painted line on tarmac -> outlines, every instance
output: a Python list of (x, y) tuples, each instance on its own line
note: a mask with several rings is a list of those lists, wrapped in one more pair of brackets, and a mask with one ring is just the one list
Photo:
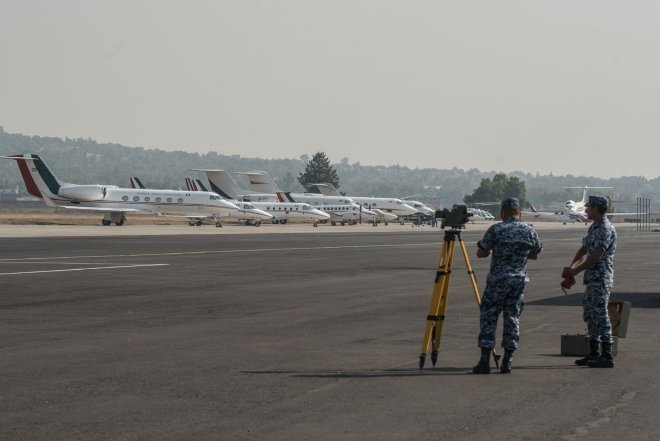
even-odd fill
[[(56, 260), (78, 259), (101, 258), (157, 257), (168, 256), (202, 255), (221, 254), (230, 254), (264, 252), (280, 252), (339, 249), (358, 249), (381, 248), (414, 247), (441, 247), (442, 241), (437, 242), (414, 243), (392, 244), (351, 245), (328, 246), (302, 247), (245, 249), (227, 250), (187, 251), (175, 252), (153, 253), (120, 254), (100, 255), (57, 256), (45, 257), (10, 258), (0, 259), (0, 263), (10, 263), (45, 260), (51, 259)], [(554, 239), (545, 242), (566, 241), (575, 241), (575, 239)], [(462, 241), (467, 245), (476, 244), (476, 241)]]
[(251, 249), (223, 250), (193, 251), (154, 253), (123, 254), (107, 255), (90, 255), (68, 256), (35, 257), (7, 259), (0, 259), (0, 263), (12, 263), (53, 259), (54, 260), (97, 258), (116, 258), (139, 257), (179, 256), (192, 255), (223, 254), (251, 253), (258, 252), (277, 252), (300, 251), (318, 250), (341, 249), (378, 248), (406, 247), (419, 246), (431, 246), (436, 247), (441, 246), (441, 242), (435, 243), (399, 244), (363, 245), (328, 246), (312, 247), (267, 248)]
[(148, 267), (165, 266), (169, 266), (169, 264), (139, 264), (137, 265), (129, 265), (107, 266), (99, 267), (77, 268), (50, 270), (25, 271), (17, 272), (10, 272), (0, 273), (0, 276), (11, 275), (21, 275), (29, 274), (50, 273), (62, 272), (83, 271), (95, 270), (112, 269), (124, 269), (131, 268)]

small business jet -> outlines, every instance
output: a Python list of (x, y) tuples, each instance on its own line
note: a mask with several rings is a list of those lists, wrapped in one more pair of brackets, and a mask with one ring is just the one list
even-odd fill
[[(269, 220), (274, 218), (269, 214), (250, 205), (252, 204), (231, 200), (227, 200), (237, 206), (239, 209), (230, 213), (229, 214), (228, 218), (235, 219), (239, 221), (245, 221), (246, 225), (260, 226), (262, 220)], [(192, 183), (192, 178), (186, 178), (187, 191), (200, 191), (209, 192), (201, 183)], [(133, 188), (145, 188), (140, 179), (136, 177), (129, 178), (130, 183)], [(188, 224), (192, 226), (194, 225), (201, 226), (202, 222), (202, 219), (190, 219)]]
[(379, 214), (358, 204), (351, 198), (344, 196), (326, 196), (316, 193), (300, 193), (284, 192), (280, 190), (270, 176), (265, 171), (253, 171), (249, 172), (240, 172), (235, 174), (247, 176), (250, 182), (251, 188), (256, 194), (264, 194), (273, 193), (277, 195), (279, 201), (284, 202), (290, 202), (307, 203), (314, 207), (330, 214), (332, 218), (332, 225), (339, 221), (341, 225), (350, 224), (354, 224), (360, 221), (371, 222), (377, 222), (379, 219)]
[[(402, 217), (416, 214), (420, 211), (413, 207), (409, 201), (405, 201), (397, 198), (367, 197), (357, 196), (346, 196), (363, 207), (372, 210), (377, 209), (383, 212), (390, 213), (396, 216)], [(340, 192), (330, 183), (320, 183), (316, 184), (310, 184), (318, 190), (320, 194), (327, 196), (342, 196)], [(429, 208), (429, 216), (435, 212)], [(420, 209), (423, 204), (419, 203)], [(428, 214), (423, 212), (423, 214)]]
[(588, 218), (584, 212), (582, 213), (565, 209), (554, 212), (540, 212), (535, 208), (533, 204), (528, 203), (531, 215), (535, 218), (545, 220), (562, 222), (565, 226), (568, 223), (579, 222), (587, 224)]
[(64, 182), (57, 179), (45, 162), (36, 154), (20, 154), (1, 158), (16, 160), (28, 192), (32, 195), (42, 199), (48, 206), (74, 210), (84, 210), (105, 213), (101, 225), (124, 225), (126, 213), (147, 214), (155, 213), (191, 219), (214, 218), (217, 227), (221, 226), (219, 218), (228, 217), (231, 212), (238, 210), (237, 206), (227, 201), (215, 192), (188, 192), (172, 190), (162, 190), (139, 188), (123, 188), (113, 185), (80, 185)]
[[(305, 203), (280, 202), (276, 200), (266, 201), (240, 201), (242, 191), (230, 175), (230, 173), (225, 170), (195, 169), (195, 171), (203, 171), (207, 176), (211, 188), (237, 205), (250, 205), (268, 214), (271, 218), (272, 223), (286, 224), (290, 220), (294, 219), (306, 222), (311, 222), (316, 226), (319, 221), (327, 221), (331, 216), (326, 212), (316, 209)], [(186, 184), (188, 188), (192, 190), (205, 188), (199, 179), (186, 178)]]
[[(564, 224), (571, 222), (576, 222), (589, 223), (586, 213), (586, 205), (589, 189), (610, 189), (613, 187), (593, 187), (585, 186), (583, 187), (564, 187), (568, 189), (583, 189), (583, 194), (582, 199), (578, 201), (570, 200), (566, 201), (563, 209), (555, 212), (540, 212), (530, 203), (528, 204), (532, 215), (536, 218), (562, 222)], [(611, 205), (606, 214), (608, 218), (625, 215), (630, 216), (636, 216), (642, 213), (626, 212), (613, 212)]]

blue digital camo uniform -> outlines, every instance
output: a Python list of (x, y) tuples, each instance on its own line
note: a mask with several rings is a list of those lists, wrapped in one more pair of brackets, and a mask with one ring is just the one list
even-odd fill
[(612, 330), (607, 308), (614, 276), (613, 263), (617, 240), (616, 230), (608, 219), (605, 217), (598, 222), (591, 225), (588, 231), (588, 235), (583, 239), (583, 244), (587, 251), (587, 255), (591, 255), (597, 248), (601, 248), (605, 251), (602, 257), (596, 264), (585, 270), (583, 282), (586, 287), (583, 302), (583, 318), (587, 325), (587, 331), (591, 340), (598, 340), (608, 343), (612, 343)]
[(528, 255), (538, 255), (542, 250), (542, 245), (536, 232), (533, 227), (515, 218), (510, 218), (488, 228), (482, 240), (476, 245), (483, 251), (492, 251), (490, 269), (481, 303), (480, 326), (481, 331), (478, 338), (478, 346), (482, 348), (495, 348), (495, 335), (499, 313), (503, 312), (504, 328), (502, 346), (506, 350), (514, 350), (518, 347), (519, 335), (519, 318), (523, 310), (523, 302), (525, 285), (529, 281), (526, 268)]

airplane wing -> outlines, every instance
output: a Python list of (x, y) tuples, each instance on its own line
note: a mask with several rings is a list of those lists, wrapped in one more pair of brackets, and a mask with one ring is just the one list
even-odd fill
[(629, 216), (634, 216), (645, 215), (648, 213), (642, 212), (639, 213), (635, 212), (631, 212), (627, 213), (623, 212), (606, 212), (605, 215), (608, 216), (620, 216), (624, 215)]

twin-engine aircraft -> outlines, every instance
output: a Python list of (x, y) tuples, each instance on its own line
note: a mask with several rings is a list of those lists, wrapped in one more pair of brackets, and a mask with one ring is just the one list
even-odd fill
[[(562, 222), (564, 225), (571, 222), (576, 222), (589, 223), (586, 213), (586, 205), (589, 189), (610, 189), (613, 187), (591, 187), (585, 186), (583, 187), (566, 187), (564, 188), (583, 189), (583, 198), (579, 201), (569, 200), (565, 202), (563, 209), (555, 212), (540, 212), (530, 203), (528, 204), (531, 211), (530, 214), (536, 218)], [(634, 215), (636, 216), (641, 213), (623, 212), (611, 212), (611, 206), (606, 214), (609, 217), (626, 215), (630, 216)]]
[[(356, 196), (347, 196), (355, 202), (361, 205), (365, 208), (372, 209), (370, 210), (377, 209), (383, 212), (390, 213), (396, 216), (406, 216), (418, 214), (418, 210), (414, 208), (405, 201), (397, 198), (370, 197)], [(331, 183), (319, 183), (317, 184), (311, 184), (322, 194), (326, 196), (341, 196), (341, 194)]]
[[(272, 223), (279, 223), (284, 224), (293, 219), (305, 222), (311, 222), (315, 225), (321, 221), (326, 221), (331, 218), (330, 214), (315, 208), (306, 203), (292, 202), (279, 202), (275, 200), (267, 201), (256, 201), (242, 202), (242, 191), (227, 171), (218, 169), (194, 169), (194, 171), (202, 171), (206, 174), (212, 189), (239, 206), (242, 204), (249, 204), (269, 214), (272, 218)], [(187, 188), (193, 190), (206, 188), (198, 179), (186, 178), (186, 182)]]
[(123, 188), (113, 185), (80, 185), (63, 182), (57, 179), (45, 162), (36, 154), (21, 154), (1, 158), (16, 160), (28, 192), (32, 195), (42, 199), (50, 206), (74, 210), (95, 211), (105, 213), (101, 225), (124, 225), (126, 213), (147, 214), (155, 213), (192, 219), (211, 218), (215, 220), (216, 226), (221, 227), (220, 218), (226, 217), (240, 208), (212, 192), (192, 192), (138, 188)]
[[(259, 226), (263, 220), (270, 220), (274, 217), (266, 212), (255, 207), (251, 204), (232, 200), (228, 200), (240, 209), (230, 212), (228, 217), (240, 221), (245, 221), (246, 225)], [(199, 182), (193, 182), (192, 178), (186, 178), (186, 187), (188, 191), (209, 191)], [(132, 188), (140, 188), (145, 189), (144, 185), (138, 177), (128, 178)], [(191, 218), (189, 221), (189, 226), (202, 226), (202, 219)]]
[(381, 216), (377, 213), (356, 203), (353, 199), (345, 196), (326, 196), (316, 193), (297, 193), (285, 192), (280, 189), (266, 172), (262, 171), (253, 171), (251, 172), (240, 172), (235, 174), (240, 175), (245, 175), (249, 180), (251, 188), (253, 192), (245, 195), (243, 197), (250, 200), (260, 199), (267, 195), (276, 196), (280, 202), (287, 202), (306, 203), (329, 214), (332, 220), (332, 226), (339, 222), (343, 225), (347, 223), (351, 224), (355, 224), (361, 221), (370, 222), (377, 222)]

